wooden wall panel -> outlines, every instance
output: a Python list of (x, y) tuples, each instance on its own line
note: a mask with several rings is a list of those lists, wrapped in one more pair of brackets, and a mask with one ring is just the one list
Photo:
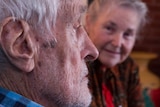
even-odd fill
[(159, 0), (142, 0), (147, 3), (147, 5), (149, 8), (149, 15), (148, 13), (149, 18), (147, 19), (149, 19), (149, 23), (147, 25), (143, 30), (140, 35), (141, 38), (137, 42), (133, 50), (134, 51), (135, 51), (152, 52), (158, 54), (159, 56), (158, 58), (152, 60), (149, 65), (150, 70), (154, 73), (160, 76), (160, 2)]

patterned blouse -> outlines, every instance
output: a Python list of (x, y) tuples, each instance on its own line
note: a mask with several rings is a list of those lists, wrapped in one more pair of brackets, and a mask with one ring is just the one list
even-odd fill
[(114, 107), (144, 107), (144, 104), (142, 95), (140, 82), (138, 70), (138, 67), (131, 58), (127, 58), (124, 62), (110, 69), (108, 69), (104, 72), (103, 73), (100, 69), (101, 66), (99, 61), (98, 60), (92, 63), (89, 63), (88, 66), (90, 72), (89, 77), (90, 82), (89, 83), (89, 87), (91, 91), (93, 97), (92, 98), (92, 102), (90, 106), (91, 107), (110, 107), (108, 106), (107, 106), (104, 94), (102, 94), (102, 84), (105, 84), (108, 89), (109, 89), (113, 99), (111, 99), (111, 100), (114, 105)]

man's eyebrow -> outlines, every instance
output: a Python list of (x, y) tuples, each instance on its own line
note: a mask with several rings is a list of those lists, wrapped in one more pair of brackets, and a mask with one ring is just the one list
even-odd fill
[(87, 10), (87, 6), (85, 5), (81, 5), (79, 10), (81, 14), (82, 13), (85, 13)]

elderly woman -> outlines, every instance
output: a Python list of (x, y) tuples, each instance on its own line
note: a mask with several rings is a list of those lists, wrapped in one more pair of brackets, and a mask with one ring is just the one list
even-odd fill
[(89, 73), (90, 82), (89, 86), (91, 90), (93, 96), (91, 106), (92, 107), (144, 107), (143, 99), (142, 97), (140, 81), (139, 77), (138, 68), (137, 66), (131, 58), (128, 57), (135, 43), (137, 37), (140, 30), (146, 22), (146, 18), (147, 8), (143, 2), (139, 0), (95, 0), (90, 4), (88, 12), (86, 16), (86, 21), (85, 26), (88, 33), (91, 39), (97, 48), (99, 52), (99, 56), (97, 60), (93, 62), (89, 63), (90, 75)]

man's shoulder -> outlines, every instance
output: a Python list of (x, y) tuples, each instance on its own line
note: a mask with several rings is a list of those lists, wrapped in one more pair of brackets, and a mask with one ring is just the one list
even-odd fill
[(42, 107), (40, 104), (36, 103), (29, 99), (24, 97), (24, 96), (18, 94), (14, 92), (1, 87), (0, 88), (0, 107), (7, 107), (5, 106), (10, 107)]
[(0, 104), (0, 107), (4, 107), (4, 106)]

